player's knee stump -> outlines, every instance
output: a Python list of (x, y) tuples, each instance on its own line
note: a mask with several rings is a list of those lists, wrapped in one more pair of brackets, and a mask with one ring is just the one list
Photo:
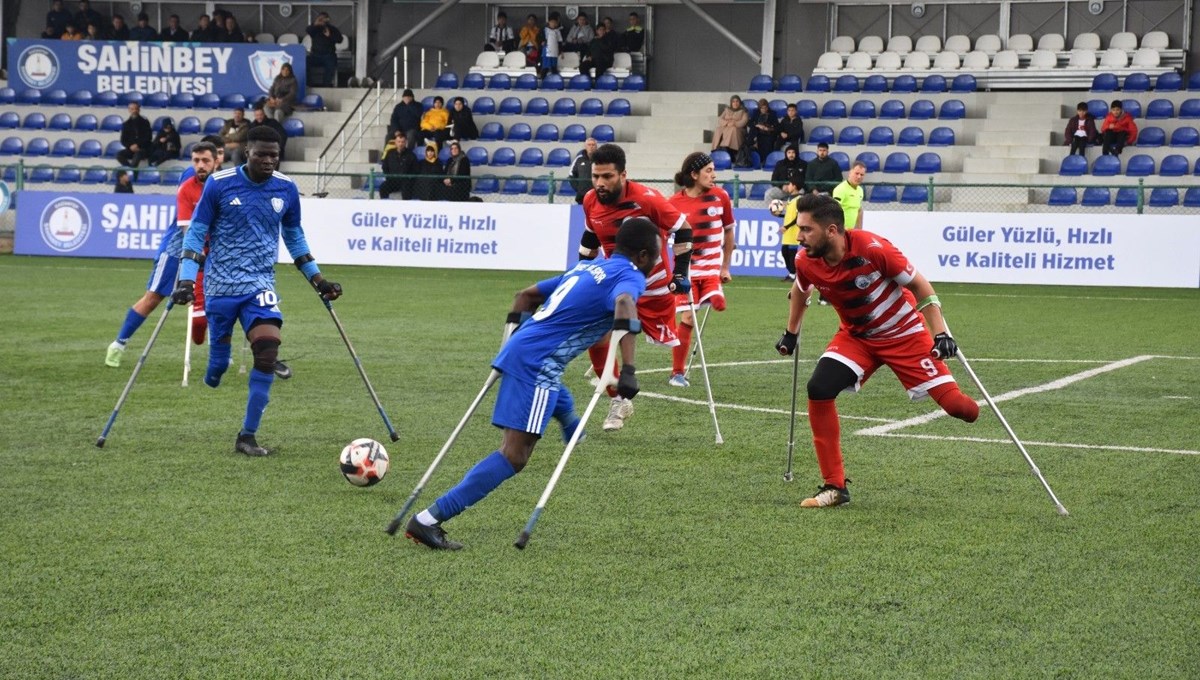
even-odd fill
[(715, 296), (712, 298), (710, 298), (709, 303), (713, 310), (720, 312), (725, 311), (726, 307), (726, 301), (723, 297), (719, 296)]
[(261, 372), (273, 374), (275, 370), (278, 352), (278, 348), (281, 344), (280, 340), (272, 338), (265, 338), (254, 341), (251, 346), (254, 362), (254, 369)]

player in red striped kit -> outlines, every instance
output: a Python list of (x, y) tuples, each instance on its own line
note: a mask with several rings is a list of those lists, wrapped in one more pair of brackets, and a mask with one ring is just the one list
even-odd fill
[[(592, 188), (583, 199), (585, 226), (579, 251), (580, 259), (594, 259), (602, 249), (607, 258), (614, 251), (616, 234), (624, 221), (636, 217), (646, 217), (658, 227), (662, 236), (661, 249), (662, 255), (646, 278), (646, 290), (638, 300), (638, 316), (648, 340), (670, 347), (679, 345), (675, 322), (675, 292), (689, 292), (688, 270), (692, 243), (692, 229), (683, 215), (656, 190), (626, 179), (624, 150), (615, 144), (603, 144), (592, 155)], [(632, 401), (621, 397), (610, 388), (611, 405), (602, 429), (607, 431), (621, 429), (633, 410)], [(607, 353), (607, 338), (588, 349), (594, 371), (600, 376)], [(674, 235), (674, 267), (667, 259), (667, 239)]]
[(691, 292), (676, 295), (676, 310), (679, 314), (677, 330), (680, 342), (672, 350), (672, 374), (668, 384), (677, 387), (689, 387), (685, 372), (694, 324), (688, 300), (697, 308), (707, 304), (718, 312), (725, 311), (726, 305), (722, 284), (731, 280), (730, 263), (735, 244), (733, 208), (728, 194), (716, 184), (715, 164), (707, 153), (697, 152), (686, 156), (680, 172), (676, 173), (675, 180), (683, 189), (668, 200), (680, 211), (693, 229), (693, 245), (690, 268)]
[(957, 355), (957, 344), (949, 333), (940, 310), (940, 302), (931, 284), (912, 266), (903, 253), (881, 236), (858, 229), (846, 231), (841, 205), (829, 196), (813, 194), (795, 199), (801, 251), (796, 258), (797, 276), (790, 299), (790, 313), (786, 329), (775, 348), (786, 357), (794, 353), (811, 289), (815, 285), (840, 315), (840, 327), (820, 358), (807, 385), (809, 418), (816, 455), (824, 481), (816, 494), (800, 503), (805, 508), (833, 507), (849, 502), (840, 441), (840, 426), (834, 398), (844, 390), (856, 391), (883, 364), (891, 368), (914, 401), (929, 395), (950, 415), (970, 423), (977, 419), (980, 407), (960, 390), (943, 360)]

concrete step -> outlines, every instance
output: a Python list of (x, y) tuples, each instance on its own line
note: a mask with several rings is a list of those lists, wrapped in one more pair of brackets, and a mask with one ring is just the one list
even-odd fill
[(1014, 141), (1030, 145), (1038, 144), (1048, 147), (1051, 143), (1051, 132), (1043, 125), (1033, 126), (1020, 130), (983, 130), (976, 136), (975, 145), (979, 147), (1010, 147), (1015, 146)]
[(963, 162), (963, 173), (1035, 173), (1039, 171), (1040, 165), (1040, 158), (997, 158), (969, 156)]
[(651, 129), (645, 128), (637, 131), (635, 141), (639, 143), (668, 143), (680, 145), (690, 145), (696, 143), (702, 143), (704, 138), (704, 128), (695, 128), (683, 126), (678, 127), (662, 128)]
[[(1007, 141), (1010, 145), (1014, 141), (1022, 141), (1023, 137), (1019, 136), (1032, 132), (1043, 131), (1048, 135), (1050, 130), (1045, 122), (1051, 118), (1035, 117), (1024, 117), (1020, 118), (1009, 117), (1000, 119), (989, 118), (982, 123), (981, 134), (986, 135), (1002, 135), (1009, 136)], [(1019, 135), (1014, 137), (1009, 135)]]
[(982, 157), (991, 158), (1008, 158), (1031, 159), (1041, 159), (1047, 147), (1039, 146), (1013, 145), (1011, 146), (980, 146), (979, 148), (982, 152)]
[(1020, 118), (1043, 118), (1058, 119), (1061, 114), (1061, 104), (1056, 101), (1048, 101), (1038, 98), (1036, 94), (1032, 94), (1027, 100), (1019, 103), (1008, 102), (991, 104), (987, 108), (987, 119)]

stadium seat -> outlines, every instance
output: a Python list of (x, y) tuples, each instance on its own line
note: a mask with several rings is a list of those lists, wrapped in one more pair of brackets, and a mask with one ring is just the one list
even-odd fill
[(119, 97), (115, 92), (105, 91), (94, 95), (92, 102), (92, 106), (103, 107), (115, 107), (120, 105)]
[(1143, 177), (1155, 174), (1155, 161), (1151, 156), (1144, 154), (1136, 154), (1129, 158), (1127, 165), (1125, 175), (1131, 177)]
[(549, 195), (551, 188), (549, 179), (534, 179), (531, 184), (529, 190), (529, 194), (535, 196), (545, 196)]
[(523, 167), (540, 167), (544, 162), (544, 153), (540, 148), (530, 147), (523, 150), (519, 158), (517, 165)]
[(915, 161), (913, 172), (921, 174), (929, 174), (940, 173), (942, 170), (942, 160), (940, 154), (933, 152), (926, 152), (918, 155)]
[(913, 126), (909, 126), (902, 129), (899, 134), (897, 144), (903, 146), (920, 146), (925, 144), (924, 132), (922, 128)]
[(727, 182), (721, 185), (726, 192), (733, 199), (744, 199), (747, 197), (746, 184), (742, 182), (737, 183), (737, 189), (734, 188), (734, 183)]
[(471, 107), (474, 115), (492, 115), (496, 113), (496, 102), (491, 96), (481, 96), (476, 98)]
[(1137, 188), (1120, 188), (1117, 192), (1115, 202), (1116, 207), (1137, 207), (1139, 194)]
[(895, 137), (893, 131), (890, 127), (882, 126), (876, 126), (870, 131), (867, 142), (868, 145), (889, 146), (895, 144)]
[(1178, 117), (1185, 119), (1200, 119), (1200, 99), (1195, 98), (1191, 98), (1182, 102), (1179, 108)]
[(1094, 50), (1086, 49), (1076, 49), (1071, 51), (1067, 67), (1073, 69), (1082, 69), (1091, 70), (1096, 68), (1097, 62), (1097, 57)]
[(1118, 80), (1116, 75), (1112, 73), (1100, 73), (1093, 77), (1092, 84), (1090, 90), (1091, 92), (1104, 93), (1115, 92), (1118, 88)]
[(163, 127), (167, 121), (174, 121), (170, 116), (160, 116), (156, 117), (151, 126), (152, 132), (157, 133), (162, 130)]
[(559, 142), (560, 134), (559, 126), (549, 123), (539, 125), (534, 136), (534, 141), (543, 142)]
[(710, 154), (714, 164), (714, 169), (718, 171), (724, 170), (728, 170), (732, 168), (732, 160), (728, 152), (718, 149), (711, 152)]
[(513, 177), (504, 180), (501, 191), (501, 193), (511, 195), (528, 193), (529, 188), (527, 179), (518, 177)]
[(10, 156), (23, 154), (24, 149), (24, 141), (17, 137), (5, 137), (0, 143), (0, 156)]
[[(904, 70), (916, 73), (923, 73), (927, 71), (931, 68), (931, 56), (924, 52), (918, 51), (914, 51), (904, 56)], [(907, 82), (904, 87), (907, 88)], [(914, 79), (914, 86), (916, 84)]]
[(221, 107), (226, 109), (247, 108), (247, 99), (244, 95), (237, 93), (225, 94), (221, 99)]
[(97, 117), (93, 114), (81, 114), (74, 120), (73, 129), (77, 131), (95, 131), (100, 126)]
[(93, 167), (85, 170), (79, 182), (86, 184), (101, 184), (109, 182), (109, 173), (105, 168), (99, 167)]
[(25, 89), (18, 93), (15, 100), (17, 104), (32, 105), (36, 105), (41, 103), (41, 92), (36, 89)]
[(177, 93), (170, 96), (170, 108), (194, 108), (196, 103), (196, 96), (190, 93)]
[[(1099, 68), (1104, 69), (1124, 69), (1128, 67), (1129, 54), (1126, 51), (1118, 48), (1111, 48), (1104, 51), (1100, 56)], [(1116, 83), (1105, 80), (1097, 84), (1094, 77), (1092, 91), (1100, 91), (1111, 92), (1108, 87), (1116, 88)]]
[(547, 155), (545, 161), (545, 165), (551, 167), (569, 167), (572, 163), (572, 157), (571, 153), (568, 149), (559, 147), (551, 150)]
[(91, 139), (83, 141), (79, 146), (76, 153), (77, 157), (86, 157), (95, 158), (100, 157), (103, 153), (103, 146), (99, 140)]
[(774, 99), (769, 101), (769, 111), (778, 118), (781, 118), (785, 116), (788, 102), (782, 99)]
[(562, 196), (566, 196), (574, 198), (576, 195), (576, 191), (569, 181), (564, 181), (557, 182), (558, 186), (557, 195)]
[[(1200, 91), (1200, 70), (1195, 70), (1189, 75), (1187, 89), (1189, 91)], [(0, 103), (4, 103), (2, 99), (0, 99)]]
[(486, 148), (479, 146), (474, 146), (466, 149), (466, 153), (469, 163), (473, 166), (478, 167), (487, 165), (489, 160), (489, 155)]
[(1098, 122), (1103, 120), (1103, 118), (1107, 116), (1108, 110), (1108, 103), (1100, 99), (1091, 99), (1087, 101), (1088, 109), (1088, 113), (1097, 119)]
[(539, 89), (546, 91), (562, 91), (564, 88), (564, 79), (560, 74), (554, 73), (547, 73), (542, 79)]
[(32, 157), (48, 156), (51, 148), (49, 141), (45, 138), (39, 137), (28, 140), (24, 155)]
[(1048, 205), (1055, 206), (1068, 206), (1075, 205), (1078, 197), (1076, 189), (1072, 187), (1053, 187), (1050, 193), (1048, 201)]
[(809, 135), (807, 141), (808, 145), (815, 145), (822, 142), (829, 144), (833, 144), (835, 140), (833, 128), (829, 126), (822, 125), (814, 128)]
[(72, 129), (72, 121), (70, 115), (65, 113), (59, 113), (52, 116), (47, 123), (47, 127), (52, 130), (63, 131)]
[(893, 152), (887, 156), (882, 169), (883, 173), (906, 173), (911, 172), (911, 159), (907, 153), (899, 152)]
[(46, 165), (40, 165), (33, 168), (30, 172), (27, 181), (33, 183), (53, 182), (55, 175), (55, 171), (53, 167)]
[(938, 118), (945, 120), (956, 120), (966, 118), (966, 109), (963, 101), (956, 99), (950, 99), (943, 102), (939, 111)]
[(864, 163), (868, 172), (878, 172), (880, 169), (880, 159), (877, 153), (869, 151), (866, 151), (859, 153), (855, 160)]
[(544, 116), (549, 114), (549, 101), (542, 97), (533, 97), (525, 104), (525, 115), (530, 116)]
[(638, 74), (632, 74), (625, 77), (621, 84), (620, 90), (627, 92), (639, 92), (644, 91), (646, 87), (644, 77)]
[(490, 166), (497, 167), (511, 166), (516, 164), (517, 156), (515, 150), (510, 147), (504, 146), (496, 149), (492, 154)]
[(582, 101), (579, 106), (579, 116), (602, 116), (604, 107), (603, 101), (597, 98), (587, 98)]
[(47, 122), (45, 114), (38, 112), (33, 112), (26, 115), (21, 125), (21, 129), (32, 130), (41, 130), (46, 128)]
[(785, 74), (780, 77), (776, 89), (777, 92), (794, 93), (802, 91), (802, 80), (799, 75), (791, 74)]
[(145, 95), (142, 102), (142, 106), (146, 108), (168, 108), (171, 104), (171, 98), (169, 94), (162, 92), (158, 92)]
[(17, 129), (20, 125), (21, 119), (18, 113), (12, 112), (5, 112), (0, 115), (0, 129)]
[(846, 74), (837, 77), (832, 88), (832, 92), (851, 93), (855, 93), (859, 91), (859, 82), (857, 76)]
[(475, 184), (474, 193), (479, 194), (490, 194), (497, 193), (499, 186), (499, 182), (497, 178), (490, 176), (478, 178)]
[(581, 73), (572, 77), (568, 82), (567, 89), (571, 91), (588, 91), (592, 89), (592, 82), (590, 77), (586, 74)]
[[(210, 117), (205, 123), (203, 130), (203, 134), (207, 135), (214, 134), (218, 134), (225, 124), (225, 119), (218, 117)], [(102, 124), (102, 129), (107, 129), (103, 126)]]
[(124, 149), (119, 140), (111, 140), (105, 147), (103, 157), (108, 158), (116, 158), (119, 153)]
[(1091, 207), (1108, 206), (1111, 202), (1111, 193), (1109, 189), (1105, 187), (1085, 187), (1081, 201), (1081, 205)]
[(820, 118), (845, 118), (847, 111), (845, 102), (836, 99), (828, 101), (822, 106)]
[(935, 107), (932, 101), (925, 99), (921, 99), (913, 102), (909, 110), (908, 118), (914, 120), (925, 120), (934, 118), (935, 112)]
[(952, 128), (946, 127), (937, 127), (930, 131), (929, 137), (927, 142), (929, 146), (953, 146), (955, 143), (955, 134)]
[(1067, 156), (1061, 161), (1058, 173), (1061, 176), (1078, 176), (1087, 174), (1087, 161), (1085, 157), (1072, 154)]
[(180, 135), (195, 135), (200, 134), (202, 127), (200, 119), (195, 116), (186, 116), (180, 120), (177, 129)]
[(575, 100), (569, 97), (561, 97), (554, 102), (550, 115), (555, 116), (573, 116), (577, 114), (577, 109)]
[(74, 157), (76, 154), (76, 145), (73, 139), (60, 138), (55, 141), (50, 151), (50, 155), (56, 157)]
[(827, 76), (814, 74), (810, 77), (808, 82), (805, 87), (805, 92), (811, 92), (826, 93), (831, 90), (829, 78)]
[(898, 195), (896, 186), (884, 184), (872, 186), (867, 201), (873, 203), (891, 203), (897, 201)]
[(1121, 164), (1119, 156), (1107, 155), (1109, 156), (1102, 155), (1093, 162), (1092, 171), (1092, 175), (1097, 176), (1114, 176), (1120, 173), (1121, 169)]
[(614, 92), (618, 90), (618, 83), (617, 79), (613, 74), (606, 73), (596, 77), (594, 84), (593, 89), (597, 91)]
[(523, 106), (522, 100), (516, 97), (506, 97), (499, 102), (499, 107), (497, 111), (497, 115), (521, 115)]
[(1146, 120), (1155, 119), (1167, 119), (1175, 117), (1175, 111), (1173, 102), (1167, 99), (1158, 98), (1151, 101), (1147, 107), (1145, 113)]
[(764, 169), (773, 170), (777, 163), (785, 159), (785, 153), (782, 151), (773, 151), (768, 154), (763, 164)]
[(748, 199), (753, 200), (764, 200), (766, 192), (770, 186), (768, 183), (755, 183), (751, 185), (748, 195)]
[(1183, 205), (1187, 207), (1200, 207), (1200, 187), (1191, 187), (1186, 190), (1183, 200)]
[(68, 95), (66, 102), (67, 106), (90, 106), (93, 102), (93, 93), (88, 90), (79, 90), (73, 92)]
[(873, 101), (866, 100), (855, 101), (851, 107), (849, 117), (853, 119), (870, 119), (876, 117), (876, 107)]
[(863, 82), (862, 92), (867, 93), (882, 93), (888, 91), (888, 84), (885, 76), (878, 74), (867, 75)]
[(615, 133), (614, 129), (611, 125), (603, 124), (593, 128), (591, 136), (596, 139), (598, 143), (615, 142)]
[(629, 100), (624, 98), (614, 98), (609, 104), (606, 113), (607, 116), (611, 116), (622, 117), (631, 115), (632, 106)]
[(1154, 90), (1157, 92), (1175, 92), (1181, 90), (1183, 85), (1182, 76), (1173, 70), (1168, 72), (1160, 73), (1155, 80)]
[(859, 145), (864, 143), (864, 132), (862, 128), (858, 126), (847, 126), (841, 130), (838, 136), (838, 145)]
[(923, 204), (928, 203), (929, 199), (928, 186), (909, 185), (904, 187), (900, 197), (900, 202), (904, 204)]
[(1122, 100), (1122, 107), (1125, 113), (1134, 118), (1142, 118), (1142, 108), (1139, 100), (1126, 98)]
[(489, 122), (484, 124), (480, 131), (480, 141), (498, 141), (502, 139), (504, 135), (504, 128), (500, 123), (494, 122)]
[(760, 75), (752, 77), (749, 88), (749, 92), (772, 92), (775, 88), (775, 84), (771, 75)]
[(488, 89), (493, 90), (509, 90), (511, 87), (511, 79), (509, 75), (501, 73), (491, 75), (488, 81)]
[(457, 89), (459, 85), (457, 74), (453, 72), (445, 72), (438, 75), (435, 85), (435, 89)]
[(906, 117), (906, 108), (904, 102), (894, 99), (885, 101), (881, 106), (879, 113), (879, 118), (884, 119), (900, 119)]
[(969, 93), (976, 92), (978, 88), (977, 81), (974, 75), (968, 74), (958, 74), (953, 80), (950, 87), (950, 91), (956, 93)]
[(99, 127), (100, 131), (116, 132), (120, 132), (123, 122), (123, 120), (120, 115), (114, 114), (108, 114), (101, 121)]
[(1126, 76), (1122, 85), (1123, 92), (1146, 92), (1150, 90), (1151, 84), (1149, 76), (1145, 73), (1132, 73)]
[(509, 129), (505, 139), (507, 141), (532, 141), (532, 129), (530, 125), (526, 123), (514, 123)]
[(305, 134), (305, 126), (303, 120), (295, 117), (286, 118), (282, 125), (285, 133), (288, 138), (297, 137), (303, 137)]
[(482, 74), (469, 72), (464, 77), (462, 82), (461, 89), (468, 90), (481, 90), (485, 88), (485, 81)]
[(220, 108), (221, 102), (220, 96), (214, 93), (208, 93), (200, 96), (195, 99), (195, 108), (215, 109)]
[(530, 73), (524, 73), (517, 77), (513, 84), (513, 89), (520, 91), (532, 91), (537, 89), (538, 84), (537, 75)]
[(16, 91), (11, 87), (0, 87), (0, 104), (6, 105), (10, 105), (14, 103), (16, 98)]
[(1170, 146), (1175, 147), (1194, 147), (1200, 144), (1200, 134), (1195, 127), (1180, 127), (1173, 131), (1170, 140)]
[(79, 167), (71, 166), (67, 166), (59, 169), (55, 175), (54, 182), (62, 184), (80, 183), (82, 179), (82, 172)]
[(939, 74), (931, 74), (924, 77), (921, 83), (920, 91), (924, 93), (943, 93), (947, 91), (947, 82), (945, 77)]
[(159, 184), (161, 181), (161, 177), (159, 171), (152, 169), (142, 169), (134, 172), (134, 183), (138, 185), (146, 185)]
[(561, 141), (566, 142), (584, 142), (588, 136), (586, 128), (580, 124), (570, 124), (564, 129)]
[(1171, 154), (1164, 157), (1160, 165), (1159, 172), (1159, 176), (1175, 177), (1188, 175), (1189, 171), (1189, 162), (1185, 156), (1178, 154)]
[(1166, 142), (1166, 137), (1163, 129), (1158, 127), (1151, 126), (1140, 129), (1136, 142), (1136, 146), (1141, 147), (1162, 147)]
[(802, 99), (796, 102), (797, 108), (797, 116), (803, 119), (814, 118), (818, 116), (818, 108), (816, 102), (810, 99)]

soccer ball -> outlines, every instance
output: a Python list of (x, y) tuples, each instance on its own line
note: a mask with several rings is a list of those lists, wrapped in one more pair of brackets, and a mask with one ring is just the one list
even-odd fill
[(769, 204), (768, 209), (771, 214), (777, 217), (781, 217), (785, 214), (786, 208), (786, 203), (779, 199), (774, 199)]
[(361, 438), (353, 441), (342, 450), (339, 459), (340, 469), (346, 480), (353, 485), (362, 487), (374, 485), (383, 479), (389, 467), (389, 457), (383, 445), (376, 441), (368, 438)]

